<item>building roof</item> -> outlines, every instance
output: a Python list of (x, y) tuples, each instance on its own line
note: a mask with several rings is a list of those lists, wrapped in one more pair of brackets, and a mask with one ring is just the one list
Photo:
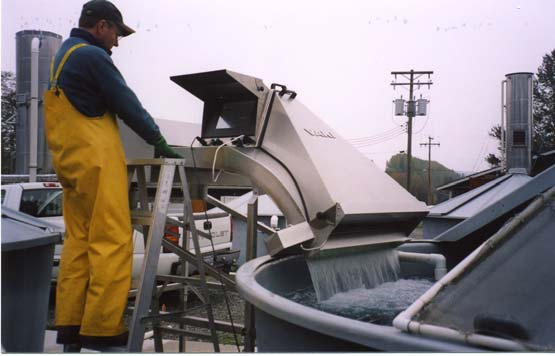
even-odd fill
[(507, 174), (481, 186), (442, 203), (435, 205), (430, 211), (429, 217), (438, 216), (447, 217), (460, 219), (464, 219), (474, 215), (490, 205), (504, 197), (525, 184), (533, 178), (525, 174)]
[[(555, 165), (526, 182), (516, 189), (503, 196), (497, 196), (498, 200), (494, 201), (489, 205), (473, 215), (444, 232), (434, 238), (434, 240), (443, 241), (457, 241), (462, 239), (494, 221), (498, 218), (512, 211), (521, 205), (529, 201), (538, 195), (555, 185)], [(438, 218), (442, 215), (434, 215)]]
[(494, 167), (486, 170), (469, 175), (443, 185), (436, 188), (437, 191), (455, 189), (459, 186), (466, 186), (471, 180), (480, 179), (488, 179), (488, 177), (495, 176), (502, 174), (502, 167)]

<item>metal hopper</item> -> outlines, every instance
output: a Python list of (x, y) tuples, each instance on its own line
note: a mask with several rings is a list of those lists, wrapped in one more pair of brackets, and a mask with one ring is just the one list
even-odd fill
[[(399, 244), (406, 241), (409, 233), (427, 213), (426, 206), (417, 200), (346, 141), (333, 129), (301, 103), (295, 92), (277, 84), (266, 87), (260, 79), (224, 70), (171, 77), (173, 81), (204, 102), (201, 146), (181, 150), (191, 164), (193, 153), (195, 168), (221, 170), (225, 172), (219, 184), (225, 184), (227, 178), (238, 174), (246, 177), (254, 187), (269, 194), (284, 214), (290, 226), (270, 236), (266, 244), (271, 255), (305, 252), (310, 256), (322, 251), (390, 243)], [(207, 174), (201, 184), (216, 185)], [(234, 142), (224, 146), (221, 139), (234, 138)]]

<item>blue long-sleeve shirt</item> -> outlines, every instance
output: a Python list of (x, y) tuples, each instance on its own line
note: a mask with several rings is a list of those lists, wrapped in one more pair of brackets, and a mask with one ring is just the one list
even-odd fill
[(101, 47), (92, 34), (79, 28), (74, 28), (71, 32), (70, 37), (64, 41), (55, 58), (54, 67), (56, 71), (64, 54), (73, 46), (80, 43), (86, 43), (90, 45), (78, 49), (71, 54), (64, 66), (58, 80), (58, 85), (62, 89), (73, 106), (82, 114), (89, 117), (96, 117), (104, 115), (106, 111), (115, 113), (134, 131), (148, 143), (153, 144), (162, 137), (160, 130), (149, 113), (145, 110), (135, 94), (127, 85), (121, 74), (114, 64), (110, 56), (111, 52)]

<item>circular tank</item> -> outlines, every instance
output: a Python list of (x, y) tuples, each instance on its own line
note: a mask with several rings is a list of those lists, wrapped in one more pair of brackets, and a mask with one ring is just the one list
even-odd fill
[[(415, 352), (422, 351), (465, 352), (478, 350), (464, 345), (417, 336), (400, 331), (391, 326), (379, 325), (347, 318), (302, 305), (282, 296), (291, 292), (304, 289), (312, 283), (307, 265), (303, 256), (292, 256), (274, 259), (269, 256), (264, 256), (250, 261), (242, 266), (236, 275), (237, 289), (244, 298), (255, 307), (256, 343), (258, 352), (325, 352), (366, 351)], [(411, 275), (414, 268), (408, 268), (401, 263), (401, 270), (404, 275)]]
[(43, 95), (44, 91), (48, 89), (51, 62), (53, 57), (61, 46), (62, 36), (52, 32), (37, 30), (24, 30), (16, 33), (16, 97), (18, 108), (16, 131), (16, 174), (28, 174), (29, 156), (29, 106), (31, 86), (31, 41), (36, 37), (40, 40), (39, 59), (39, 84), (38, 131), (37, 160), (38, 166), (37, 173), (42, 174), (53, 173), (53, 170), (46, 142), (44, 127), (44, 118)]

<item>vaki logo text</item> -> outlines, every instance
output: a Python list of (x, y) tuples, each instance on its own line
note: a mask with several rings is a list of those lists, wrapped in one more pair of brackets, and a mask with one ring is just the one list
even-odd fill
[(332, 139), (336, 139), (336, 137), (330, 132), (325, 132), (320, 130), (316, 130), (304, 129), (304, 131), (308, 133), (310, 135), (316, 137), (328, 138)]

